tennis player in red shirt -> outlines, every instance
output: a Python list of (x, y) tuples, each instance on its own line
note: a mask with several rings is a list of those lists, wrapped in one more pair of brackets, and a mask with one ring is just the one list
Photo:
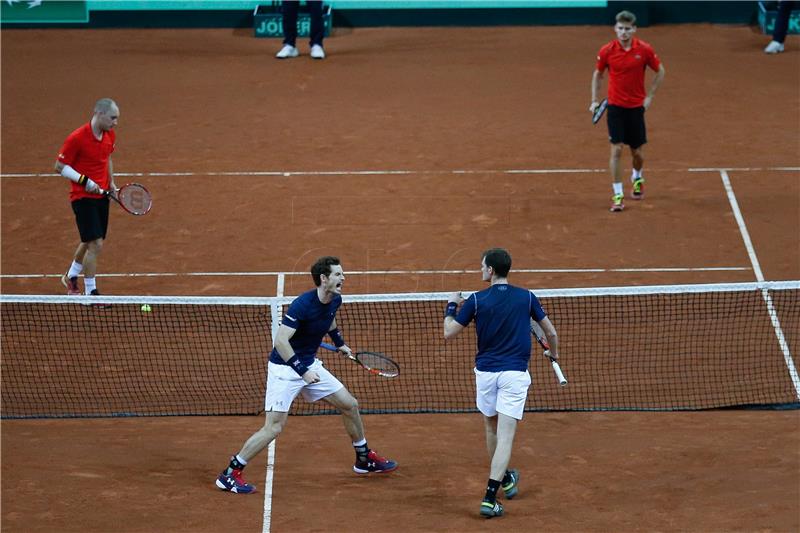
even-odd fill
[(115, 133), (112, 129), (118, 124), (119, 108), (111, 98), (102, 98), (95, 103), (92, 120), (71, 133), (64, 142), (55, 165), (56, 172), (71, 181), (70, 199), (81, 241), (76, 249), (70, 269), (61, 277), (69, 295), (79, 295), (78, 276), (83, 272), (86, 295), (98, 295), (95, 278), (98, 258), (107, 232), (109, 212), (109, 199), (100, 193), (104, 190), (116, 191), (113, 175), (113, 166), (110, 156), (115, 148)]
[[(632, 156), (632, 199), (641, 200), (644, 194), (644, 179), (642, 172), (644, 157), (643, 148), (647, 141), (644, 115), (665, 75), (665, 69), (651, 45), (634, 37), (637, 28), (635, 15), (628, 11), (622, 11), (616, 15), (615, 31), (617, 38), (602, 47), (598, 53), (596, 67), (592, 79), (590, 112), (594, 111), (599, 105), (598, 95), (604, 71), (609, 70), (607, 121), (611, 149), (609, 166), (613, 181), (612, 212), (621, 212), (624, 208), (624, 194), (621, 176), (620, 159), (625, 144), (629, 145)], [(656, 73), (649, 90), (645, 92), (645, 71), (648, 66)]]

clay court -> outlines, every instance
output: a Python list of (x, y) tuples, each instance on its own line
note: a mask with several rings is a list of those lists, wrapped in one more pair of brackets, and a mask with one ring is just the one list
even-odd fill
[[(311, 287), (307, 269), (318, 255), (338, 254), (348, 275), (346, 294), (480, 290), (479, 253), (490, 246), (506, 246), (514, 257), (513, 283), (535, 289), (757, 281), (754, 256), (766, 281), (800, 280), (800, 50), (791, 36), (784, 54), (768, 58), (762, 51), (766, 38), (753, 27), (700, 25), (642, 27), (638, 35), (655, 46), (668, 72), (648, 114), (647, 197), (619, 214), (609, 212), (608, 144), (603, 124), (591, 126), (587, 109), (595, 51), (614, 36), (607, 27), (392, 28), (340, 29), (326, 42), (327, 60), (273, 60), (277, 41), (254, 39), (250, 30), (2, 30), (2, 292), (6, 294), (62, 294), (59, 280), (78, 242), (63, 179), (50, 173), (65, 135), (89, 119), (94, 99), (112, 96), (122, 108), (114, 162), (118, 182), (141, 181), (154, 195), (153, 211), (140, 219), (115, 210), (99, 267), (103, 293), (124, 295), (293, 296)], [(352, 451), (338, 416), (293, 417), (276, 444), (274, 463), (267, 471), (265, 453), (245, 471), (260, 492), (245, 497), (215, 490), (213, 480), (229, 456), (262, 422), (263, 416), (2, 420), (2, 531), (470, 531), (797, 531), (800, 527), (800, 410), (729, 410), (690, 412), (596, 412), (528, 413), (517, 433), (513, 462), (523, 475), (520, 496), (506, 506), (506, 517), (486, 522), (476, 515), (488, 468), (479, 414), (367, 415), (364, 421), (370, 445), (401, 463), (397, 473), (369, 480), (351, 474)], [(748, 250), (725, 183), (733, 190), (752, 244)], [(800, 324), (785, 324), (796, 362)], [(263, 491), (267, 475), (274, 476), (270, 494)], [(569, 345), (561, 353), (568, 368)]]

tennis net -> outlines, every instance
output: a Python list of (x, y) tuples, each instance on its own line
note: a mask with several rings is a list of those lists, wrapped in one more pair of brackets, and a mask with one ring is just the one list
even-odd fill
[[(114, 305), (104, 309), (83, 305), (98, 298), (58, 296), (0, 296), (2, 327), (2, 418), (258, 414), (263, 411), (267, 358), (279, 318), (293, 298), (101, 297)], [(548, 363), (535, 343), (530, 366), (533, 382), (525, 410), (687, 410), (749, 405), (800, 406), (800, 387), (793, 350), (800, 341), (800, 281), (785, 282), (549, 290), (535, 291), (559, 332), (562, 366), (570, 384), (559, 387)], [(393, 379), (374, 377), (346, 358), (325, 351), (319, 354), (329, 369), (355, 394), (364, 413), (464, 412), (475, 411), (473, 367), (476, 342), (473, 325), (455, 339), (444, 342), (442, 332), (443, 307), (448, 294), (347, 295), (336, 319), (351, 349), (384, 352), (401, 365), (401, 376)], [(335, 412), (325, 403), (308, 404), (298, 396), (292, 414), (317, 414)]]

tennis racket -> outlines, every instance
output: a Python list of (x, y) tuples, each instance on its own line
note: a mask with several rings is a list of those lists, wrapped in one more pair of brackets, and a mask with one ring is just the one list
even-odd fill
[(592, 124), (596, 124), (601, 118), (605, 112), (607, 108), (608, 104), (608, 99), (603, 99), (595, 110), (592, 115)]
[(543, 330), (539, 324), (535, 320), (531, 319), (530, 324), (531, 333), (533, 334), (537, 341), (544, 350), (544, 355), (550, 359), (553, 370), (559, 383), (562, 387), (567, 385), (568, 382), (561, 369), (557, 361), (550, 356), (550, 348)]
[[(399, 365), (382, 353), (366, 351), (361, 351), (347, 357), (357, 363), (371, 374), (389, 378), (399, 377), (400, 371)], [(327, 343), (321, 343), (321, 348), (335, 352), (339, 350), (336, 347)]]
[(123, 186), (115, 192), (110, 190), (101, 190), (101, 194), (115, 201), (128, 213), (138, 216), (147, 214), (150, 210), (152, 206), (152, 197), (148, 190), (142, 185), (137, 183), (130, 183)]

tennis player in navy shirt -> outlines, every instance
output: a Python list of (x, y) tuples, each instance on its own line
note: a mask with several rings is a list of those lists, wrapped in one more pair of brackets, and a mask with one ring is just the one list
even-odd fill
[[(518, 492), (519, 472), (515, 469), (508, 470), (517, 422), (522, 419), (531, 378), (528, 369), (532, 345), (530, 328), (532, 319), (541, 326), (550, 345), (550, 357), (558, 359), (558, 342), (556, 330), (544, 311), (537, 297), (528, 290), (508, 284), (507, 278), (512, 262), (510, 254), (502, 248), (492, 248), (483, 253), (481, 264), (482, 280), (491, 283), (490, 288), (471, 294), (465, 301), (459, 291), (449, 298), (445, 313), (444, 326), (445, 339), (454, 338), (471, 322), (475, 320), (478, 349), (474, 371), (476, 376), (477, 406), (483, 415), (487, 446), (491, 461), (488, 485), (479, 513), (488, 518), (504, 514), (503, 506), (496, 500), (498, 489), (502, 488), (507, 499), (512, 499)], [(460, 311), (457, 306), (463, 302)]]
[(293, 301), (284, 315), (269, 359), (265, 405), (266, 419), (264, 426), (247, 440), (239, 452), (231, 458), (229, 465), (217, 478), (216, 485), (220, 489), (236, 493), (252, 493), (256, 488), (242, 479), (242, 470), (251, 459), (263, 450), (279, 435), (286, 423), (292, 402), (299, 393), (310, 403), (323, 399), (338, 409), (343, 416), (345, 428), (352, 440), (356, 458), (353, 470), (358, 474), (385, 473), (397, 469), (397, 463), (382, 457), (368, 447), (357, 401), (337, 378), (322, 365), (316, 354), (325, 335), (329, 336), (339, 351), (349, 355), (352, 351), (346, 344), (337, 326), (335, 315), (342, 302), (341, 293), (345, 276), (338, 257), (326, 256), (318, 259), (310, 270), (317, 288), (302, 294)]

